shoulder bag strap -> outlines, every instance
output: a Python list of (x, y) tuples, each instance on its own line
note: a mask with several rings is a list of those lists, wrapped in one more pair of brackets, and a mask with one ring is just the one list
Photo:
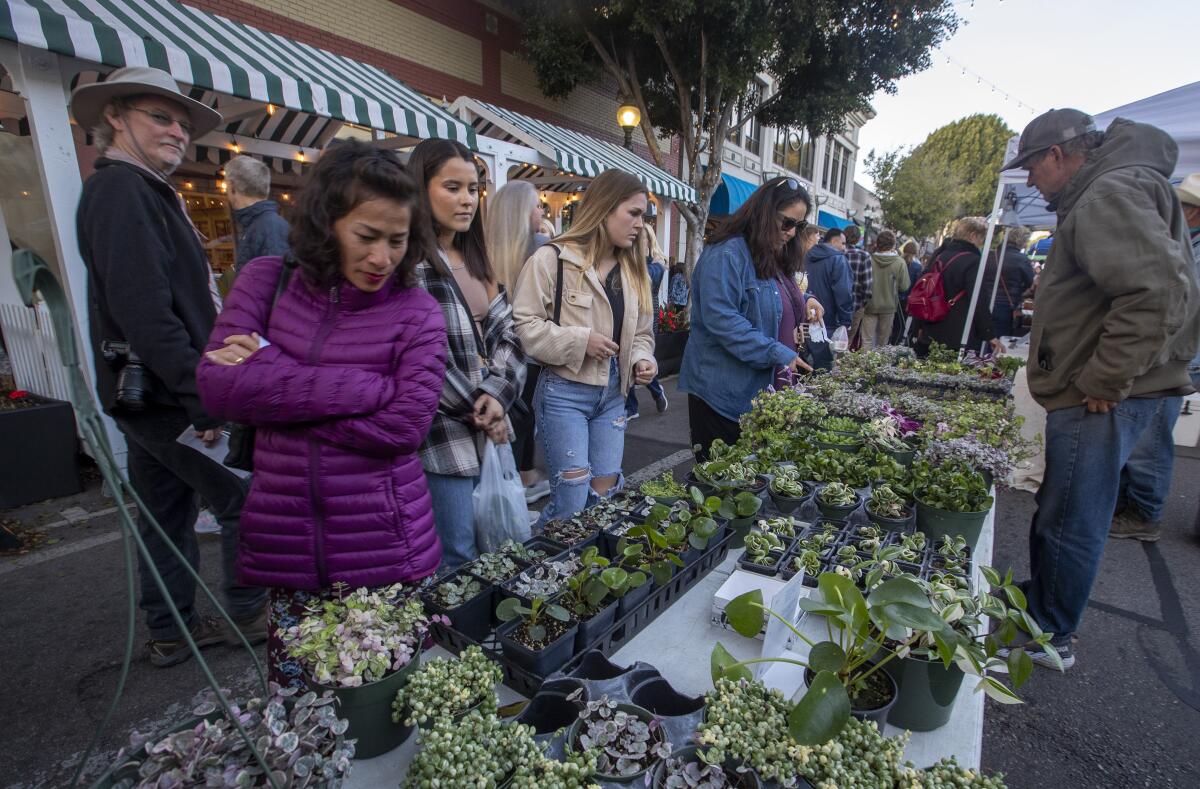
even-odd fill
[(561, 257), (562, 249), (558, 244), (551, 243), (547, 244), (556, 250), (556, 270), (555, 293), (553, 311), (553, 322), (557, 325), (561, 325), (561, 313), (563, 289), (564, 268), (564, 264)]
[[(964, 251), (954, 255), (940, 267), (939, 272), (944, 275), (950, 266), (959, 258), (969, 253)], [(967, 293), (965, 289), (959, 292), (953, 297), (947, 299), (947, 303), (952, 307)]]
[(285, 291), (290, 280), (292, 273), (297, 266), (296, 262), (289, 252), (283, 259), (279, 276), (266, 317), (263, 328), (264, 332), (267, 330), (271, 314), (275, 306)]

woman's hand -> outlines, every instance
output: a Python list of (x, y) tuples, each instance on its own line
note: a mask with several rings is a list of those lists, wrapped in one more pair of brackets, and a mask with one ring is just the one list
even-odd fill
[(658, 373), (658, 369), (656, 363), (646, 360), (639, 360), (634, 367), (634, 379), (636, 384), (646, 385), (652, 382)]
[(800, 356), (796, 356), (788, 365), (788, 370), (794, 374), (805, 373), (809, 373), (813, 372), (813, 368), (803, 360)]
[(1006, 348), (999, 338), (993, 338), (989, 343), (995, 355), (998, 356), (1002, 355), (1006, 352)]
[(495, 398), (488, 394), (483, 394), (474, 402), (473, 420), (476, 427), (487, 432), (497, 423), (504, 424), (504, 410), (502, 404)]
[(260, 347), (260, 336), (254, 331), (251, 335), (232, 335), (224, 339), (225, 347), (208, 352), (205, 356), (212, 362), (226, 366), (235, 366), (242, 363), (257, 351)]
[(823, 318), (824, 314), (824, 308), (816, 298), (809, 298), (806, 305), (808, 315), (807, 322), (812, 323), (820, 322)]
[(485, 433), (490, 440), (496, 444), (508, 443), (508, 426), (503, 418), (484, 429)]
[(619, 347), (612, 339), (592, 330), (588, 339), (585, 355), (588, 357), (598, 361), (605, 361), (618, 353)]

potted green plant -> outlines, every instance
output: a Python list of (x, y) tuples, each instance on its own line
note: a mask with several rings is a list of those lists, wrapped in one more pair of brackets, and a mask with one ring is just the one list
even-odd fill
[(852, 418), (843, 416), (831, 416), (820, 420), (817, 424), (817, 429), (823, 431), (835, 432), (850, 436), (858, 436), (861, 425), (861, 423)]
[(755, 526), (756, 531), (769, 532), (775, 535), (784, 541), (789, 541), (797, 537), (796, 522), (792, 517), (786, 515), (777, 517), (759, 519)]
[(619, 703), (606, 696), (586, 703), (577, 720), (567, 732), (567, 751), (583, 754), (593, 750), (597, 753), (596, 776), (600, 780), (623, 784), (642, 783), (646, 773), (656, 761), (670, 756), (672, 747), (659, 720), (646, 710), (631, 704)]
[(675, 480), (669, 470), (658, 477), (642, 483), (640, 490), (645, 495), (651, 497), (659, 504), (670, 505), (687, 497), (688, 491), (683, 485)]
[(760, 493), (766, 486), (766, 479), (758, 474), (756, 467), (752, 464), (727, 458), (721, 458), (697, 463), (692, 470), (696, 481), (699, 485), (708, 487), (707, 493), (727, 493), (739, 491), (747, 491), (754, 494)]
[(783, 543), (779, 537), (770, 532), (751, 530), (745, 538), (745, 550), (737, 565), (743, 569), (763, 575), (772, 576), (778, 573), (780, 562), (788, 546)]
[(728, 520), (727, 527), (734, 533), (735, 537), (731, 544), (734, 549), (742, 547), (745, 535), (750, 529), (757, 514), (761, 509), (763, 503), (761, 498), (754, 494), (746, 491), (742, 491), (730, 496), (726, 496), (722, 499), (718, 514)]
[(961, 536), (972, 549), (976, 546), (985, 520), (994, 500), (982, 475), (961, 463), (944, 463), (936, 468), (923, 460), (914, 464), (914, 491), (916, 499), (917, 528), (931, 537)]
[(470, 645), (464, 649), (457, 659), (433, 658), (414, 671), (407, 684), (398, 691), (392, 703), (392, 721), (409, 726), (430, 727), (442, 721), (458, 719), (476, 709), (492, 714), (496, 709), (495, 686), (504, 681), (503, 673), (498, 664), (486, 657), (479, 645)]
[(598, 526), (591, 522), (585, 511), (569, 518), (553, 520), (546, 523), (540, 535), (543, 539), (557, 543), (568, 549), (581, 549), (596, 542), (599, 538), (600, 530)]
[(833, 450), (851, 454), (858, 452), (863, 447), (863, 441), (855, 434), (826, 430), (818, 430), (813, 433), (811, 437), (817, 448), (824, 450)]
[(734, 764), (709, 764), (704, 761), (704, 751), (698, 746), (692, 745), (675, 751), (656, 765), (649, 786), (653, 789), (756, 789), (762, 785), (751, 768)]
[[(502, 596), (519, 598), (526, 604), (535, 597), (546, 599), (553, 598), (564, 589), (567, 579), (581, 568), (580, 554), (566, 554), (561, 559), (547, 561), (528, 567), (517, 576), (501, 585), (500, 592)], [(583, 550), (592, 549), (598, 550), (593, 544)]]
[(529, 566), (528, 562), (523, 561), (505, 553), (485, 553), (466, 566), (467, 571), (489, 584), (500, 584), (518, 575), (525, 567)]
[(496, 633), (505, 657), (539, 677), (551, 674), (570, 659), (574, 650), (574, 641), (578, 625), (567, 610), (556, 603), (535, 597), (526, 607), (513, 597), (501, 602), (497, 609), (497, 618), (506, 623)]
[(612, 568), (607, 558), (600, 556), (596, 546), (588, 546), (579, 557), (580, 569), (565, 582), (562, 596), (557, 600), (579, 623), (576, 639), (576, 653), (583, 652), (612, 626), (617, 612), (618, 600), (615, 596), (615, 591), (627, 583), (627, 573), (619, 568)]
[(741, 763), (751, 768), (762, 781), (776, 783), (782, 786), (811, 786), (804, 778), (807, 772), (803, 760), (809, 748), (799, 745), (789, 734), (789, 720), (792, 708), (780, 691), (751, 680), (747, 673), (735, 679), (722, 677), (714, 679), (713, 688), (706, 696), (705, 716), (694, 738), (705, 762), (710, 764)]
[(828, 482), (816, 493), (816, 500), (818, 508), (822, 515), (831, 519), (844, 519), (858, 509), (862, 502), (862, 498), (860, 494), (847, 484), (840, 482)]
[(342, 737), (348, 732), (348, 721), (339, 718), (332, 693), (317, 694), (272, 686), (269, 699), (252, 698), (232, 707), (245, 734), (258, 750), (258, 756), (214, 701), (204, 701), (193, 710), (194, 718), (164, 737), (152, 740), (133, 734), (129, 748), (119, 751), (114, 772), (98, 784), (112, 787), (155, 786), (204, 786), (208, 771), (216, 766), (219, 776), (248, 776), (247, 786), (272, 786), (263, 773), (270, 771), (277, 787), (338, 786), (350, 770), (356, 747)]
[(903, 466), (907, 466), (912, 463), (915, 455), (915, 448), (904, 440), (904, 433), (899, 422), (890, 416), (884, 416), (873, 419), (861, 427), (860, 433), (866, 446), (874, 451), (884, 453)]
[(782, 573), (784, 580), (789, 580), (797, 573), (804, 573), (802, 583), (806, 586), (814, 588), (817, 586), (817, 579), (820, 574), (822, 566), (821, 553), (811, 548), (795, 549), (786, 557)]
[(679, 555), (686, 540), (686, 529), (682, 523), (670, 523), (660, 530), (648, 524), (632, 527), (618, 543), (618, 554), (623, 564), (628, 564), (651, 576), (657, 586), (662, 586), (669, 582), (677, 569), (685, 565)]
[(474, 641), (480, 641), (488, 634), (491, 624), (492, 585), (483, 582), (468, 572), (460, 570), (451, 573), (435, 583), (431, 590), (423, 595), (424, 602), (431, 613), (444, 615), (456, 630)]
[(866, 513), (871, 521), (887, 531), (901, 532), (906, 529), (912, 514), (912, 510), (890, 485), (884, 484), (872, 489), (870, 496), (866, 503)]
[(785, 467), (777, 467), (776, 473), (768, 484), (768, 492), (775, 509), (784, 514), (790, 514), (802, 506), (812, 496), (812, 489), (800, 476), (800, 472), (795, 465)]
[(281, 631), (280, 636), (285, 650), (302, 665), (308, 685), (320, 694), (330, 690), (338, 701), (338, 712), (350, 722), (348, 736), (357, 740), (356, 755), (366, 759), (389, 751), (404, 741), (412, 729), (392, 722), (390, 705), (397, 692), (404, 686), (419, 663), (420, 653), (429, 625), (419, 598), (406, 595), (402, 584), (373, 590), (363, 588), (346, 593), (344, 585), (335, 585), (333, 597), (313, 601), (297, 624)]

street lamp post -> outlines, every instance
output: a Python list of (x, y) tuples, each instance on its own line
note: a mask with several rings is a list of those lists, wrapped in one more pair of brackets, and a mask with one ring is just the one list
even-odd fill
[(627, 149), (632, 150), (632, 135), (633, 131), (639, 124), (641, 119), (638, 107), (632, 104), (624, 104), (618, 108), (617, 119), (619, 126), (624, 130), (624, 145)]

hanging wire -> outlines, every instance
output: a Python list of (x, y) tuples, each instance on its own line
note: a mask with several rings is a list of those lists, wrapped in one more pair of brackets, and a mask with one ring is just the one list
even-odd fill
[[(159, 535), (251, 656), (265, 697), (269, 696), (269, 689), (261, 663), (248, 641), (199, 575), (164, 531), (120, 470), (107, 439), (107, 435), (84, 376), (75, 342), (75, 325), (66, 296), (59, 282), (43, 261), (31, 251), (19, 250), (12, 255), (14, 280), (26, 306), (34, 307), (36, 291), (43, 298), (53, 320), (58, 348), (70, 383), (70, 396), (84, 439), (94, 451), (102, 477), (115, 498), (122, 534), (128, 603), (125, 653), (114, 698), (81, 757), (71, 780), (71, 787), (78, 786), (87, 761), (113, 718), (124, 690), (132, 662), (135, 631), (134, 545), (144, 559), (146, 567), (167, 604), (173, 618), (228, 720), (248, 746), (273, 789), (284, 789), (273, 775), (264, 757), (239, 720), (191, 635), (190, 629), (173, 601), (144, 541), (126, 506), (126, 496), (137, 506), (140, 521)], [(114, 763), (92, 786), (100, 786), (122, 765)]]
[(1021, 100), (1011, 93), (954, 58), (943, 53), (944, 58), (947, 64), (957, 66), (960, 70), (960, 76), (965, 78), (974, 77), (977, 85), (990, 87), (990, 93), (999, 93), (1005, 101), (1012, 101), (1017, 107), (1031, 113), (1036, 111), (1031, 103)]

